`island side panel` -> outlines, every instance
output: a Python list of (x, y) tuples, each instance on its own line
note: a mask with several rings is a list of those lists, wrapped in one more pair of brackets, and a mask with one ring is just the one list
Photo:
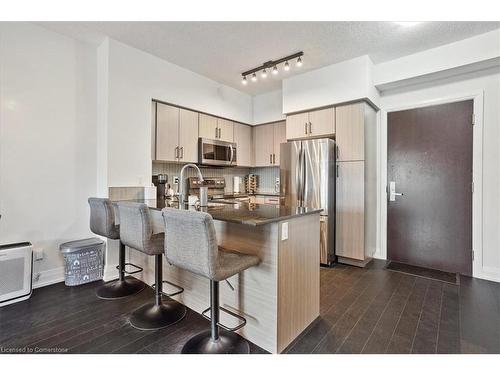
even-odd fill
[(282, 230), (282, 221), (279, 226), (278, 280), (278, 352), (281, 352), (302, 332), (319, 316), (320, 306), (320, 221), (319, 214), (298, 217), (288, 220), (288, 240), (281, 240)]
[(278, 230), (278, 222), (259, 226), (253, 226), (224, 222), (215, 220), (215, 224), (219, 245), (225, 248), (236, 250), (243, 253), (257, 255), (261, 260), (260, 264), (245, 271), (240, 276), (234, 292), (227, 288), (221, 294), (224, 298), (222, 306), (241, 314), (247, 319), (247, 325), (237, 333), (271, 353), (277, 353), (277, 304)]

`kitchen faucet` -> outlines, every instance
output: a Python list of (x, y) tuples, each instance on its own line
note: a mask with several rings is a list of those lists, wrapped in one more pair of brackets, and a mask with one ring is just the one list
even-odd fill
[(200, 170), (198, 166), (192, 163), (188, 164), (184, 165), (182, 169), (181, 170), (180, 174), (179, 201), (179, 208), (183, 209), (182, 208), (184, 201), (186, 192), (185, 194), (184, 190), (185, 186), (184, 179), (184, 171), (189, 167), (191, 167), (197, 170), (199, 181), (200, 183), (204, 182), (204, 180)]

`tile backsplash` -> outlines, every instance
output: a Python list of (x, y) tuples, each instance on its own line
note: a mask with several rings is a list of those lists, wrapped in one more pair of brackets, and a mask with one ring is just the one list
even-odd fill
[[(244, 192), (244, 178), (247, 174), (252, 173), (258, 176), (258, 191), (264, 193), (271, 193), (275, 192), (276, 178), (279, 178), (279, 167), (245, 168), (241, 167), (229, 168), (209, 168), (203, 167), (201, 170), (204, 177), (224, 177), (226, 181), (226, 192), (233, 192), (233, 177), (238, 176), (242, 177), (241, 182), (240, 191)], [(183, 164), (158, 162), (153, 162), (152, 167), (152, 175), (163, 174), (167, 174), (169, 183), (173, 181), (173, 176), (179, 176)], [(196, 176), (196, 171), (191, 168), (186, 171), (186, 177), (192, 177)]]
[(279, 192), (279, 186), (276, 185), (276, 181), (280, 175), (280, 171), (279, 167), (261, 167), (259, 168), (251, 168), (250, 172), (258, 176), (257, 180), (258, 192), (265, 193), (274, 193)]

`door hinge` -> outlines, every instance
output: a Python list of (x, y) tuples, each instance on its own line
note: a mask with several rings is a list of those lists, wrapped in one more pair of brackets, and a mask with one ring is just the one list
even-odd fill
[(475, 115), (473, 112), (471, 121), (472, 125), (475, 125)]

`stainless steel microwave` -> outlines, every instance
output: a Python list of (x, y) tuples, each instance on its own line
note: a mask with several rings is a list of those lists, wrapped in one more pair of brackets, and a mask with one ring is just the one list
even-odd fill
[(237, 158), (236, 143), (204, 138), (199, 138), (199, 148), (198, 152), (199, 162), (200, 165), (223, 166), (237, 166)]

